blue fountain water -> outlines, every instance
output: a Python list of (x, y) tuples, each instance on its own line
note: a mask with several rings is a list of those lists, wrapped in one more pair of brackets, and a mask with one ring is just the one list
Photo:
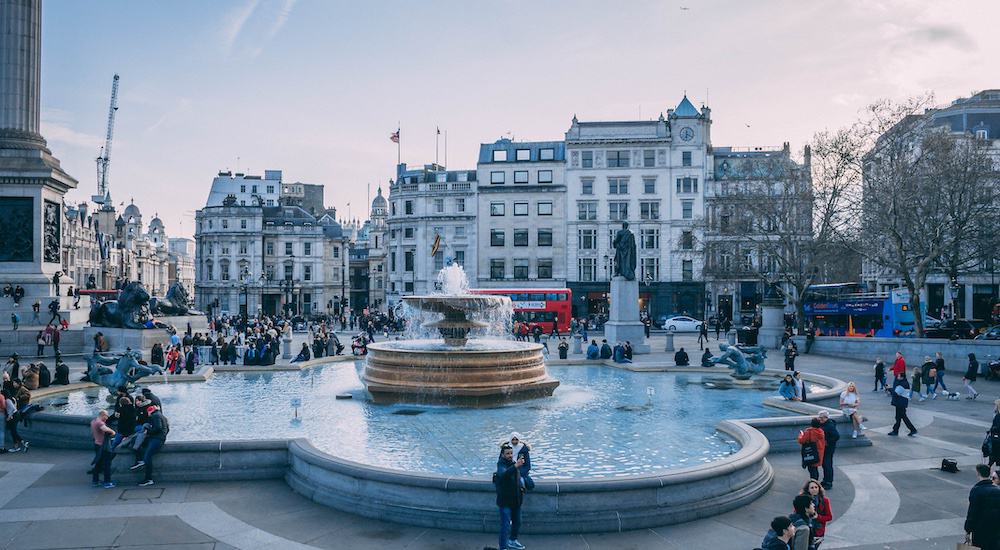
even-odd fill
[[(563, 383), (552, 397), (485, 409), (401, 405), (383, 406), (369, 402), (358, 376), (359, 364), (345, 363), (301, 371), (261, 374), (221, 373), (204, 383), (157, 383), (149, 385), (161, 399), (172, 426), (171, 440), (253, 439), (307, 437), (317, 447), (336, 456), (367, 464), (407, 471), (487, 478), (495, 466), (500, 441), (517, 430), (532, 447), (533, 475), (540, 479), (623, 476), (648, 473), (716, 460), (737, 451), (735, 443), (714, 430), (720, 419), (772, 416), (782, 413), (762, 407), (762, 400), (773, 392), (744, 388), (725, 390), (704, 388), (699, 374), (636, 373), (600, 366), (548, 366), (550, 373)], [(48, 399), (49, 411), (89, 415), (106, 406), (105, 390), (93, 389)], [(298, 412), (301, 422), (293, 423), (293, 398), (302, 400)], [(351, 393), (353, 400), (335, 400), (336, 394)]]

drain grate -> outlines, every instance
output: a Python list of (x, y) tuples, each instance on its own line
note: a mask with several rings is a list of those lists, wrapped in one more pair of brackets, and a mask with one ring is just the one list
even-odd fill
[(415, 416), (421, 414), (425, 412), (424, 410), (412, 409), (400, 409), (392, 412), (392, 414), (396, 415), (411, 416)]

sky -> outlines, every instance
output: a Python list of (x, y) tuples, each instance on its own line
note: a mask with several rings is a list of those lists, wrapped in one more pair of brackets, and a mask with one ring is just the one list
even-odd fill
[[(394, 175), (398, 150), (388, 137), (401, 128), (401, 160), (413, 167), (435, 161), (435, 128), (448, 133), (447, 162), (450, 169), (475, 169), (479, 145), (507, 136), (520, 140), (562, 140), (574, 114), (582, 121), (651, 119), (676, 106), (683, 96), (712, 108), (714, 146), (778, 146), (787, 141), (798, 151), (819, 131), (850, 125), (864, 106), (880, 98), (902, 99), (931, 92), (941, 104), (983, 89), (1000, 88), (1000, 58), (990, 44), (1000, 12), (1000, 1), (701, 1), (426, 1), (238, 0), (106, 1), (45, 0), (43, 11), (42, 133), (66, 170), (80, 181), (66, 201), (76, 204), (96, 192), (96, 159), (103, 144), (113, 73), (121, 76), (109, 182), (114, 203), (135, 201), (147, 220), (159, 213), (170, 236), (192, 236), (194, 211), (204, 206), (213, 176), (225, 169), (263, 175), (264, 169), (282, 169), (286, 180), (326, 185), (326, 205), (338, 208), (338, 217), (366, 218), (370, 197)], [(437, 156), (445, 162), (443, 138)]]

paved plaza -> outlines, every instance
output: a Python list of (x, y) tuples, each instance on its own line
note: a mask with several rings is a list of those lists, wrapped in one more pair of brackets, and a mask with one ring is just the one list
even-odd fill
[[(34, 447), (28, 453), (4, 455), (0, 463), (0, 547), (11, 549), (75, 548), (184, 549), (233, 548), (342, 548), (479, 549), (496, 545), (494, 535), (410, 527), (370, 520), (323, 507), (295, 493), (282, 481), (161, 483), (147, 489), (123, 485), (111, 490), (91, 488), (85, 472), (91, 453)], [(910, 414), (921, 433), (916, 438), (886, 436), (893, 414), (884, 395), (871, 392), (869, 363), (806, 355), (797, 360), (801, 370), (858, 381), (873, 446), (838, 450), (836, 480), (829, 494), (834, 514), (823, 548), (886, 549), (952, 548), (961, 537), (968, 492), (975, 481), (972, 465), (980, 462), (979, 444), (992, 416), (992, 402), (1000, 391), (997, 384), (980, 381), (981, 398), (975, 402), (938, 400), (912, 404)], [(772, 490), (749, 506), (713, 518), (677, 525), (621, 533), (549, 536), (522, 535), (521, 542), (531, 549), (686, 549), (690, 548), (749, 549), (759, 544), (771, 518), (791, 512), (791, 500), (805, 479), (797, 453), (779, 453), (768, 457), (776, 472)], [(938, 470), (942, 457), (957, 458), (962, 472), (951, 474)], [(947, 373), (954, 390), (960, 389), (960, 365), (951, 365)], [(661, 352), (639, 358), (638, 362), (669, 361), (668, 354)], [(699, 347), (692, 337), (680, 336), (676, 344), (695, 351)], [(778, 353), (767, 359), (769, 368), (781, 368)], [(663, 336), (653, 335), (653, 349), (663, 349)]]

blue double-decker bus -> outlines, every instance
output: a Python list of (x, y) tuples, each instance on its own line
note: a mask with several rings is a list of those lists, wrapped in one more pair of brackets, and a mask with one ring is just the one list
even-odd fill
[(867, 293), (861, 283), (836, 283), (810, 286), (806, 293), (804, 304), (804, 311), (807, 321), (811, 321), (817, 330), (817, 335), (867, 337), (890, 337), (913, 334), (915, 319), (909, 303), (908, 295), (905, 290), (896, 290), (889, 294)]

